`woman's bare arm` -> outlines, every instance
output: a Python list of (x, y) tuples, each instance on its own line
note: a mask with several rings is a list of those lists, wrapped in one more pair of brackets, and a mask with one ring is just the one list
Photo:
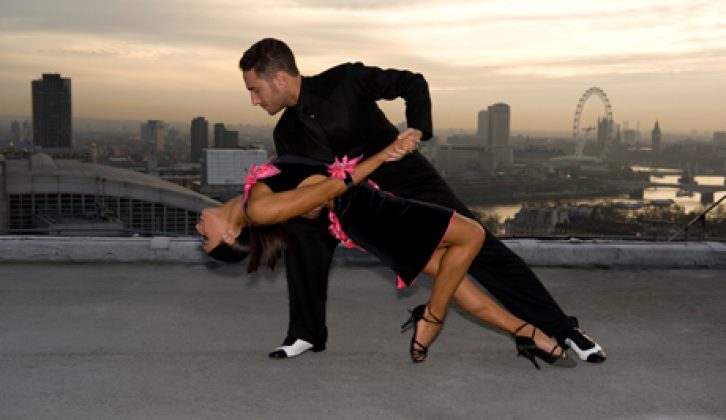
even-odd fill
[[(259, 224), (265, 225), (276, 224), (303, 215), (345, 192), (347, 188), (343, 180), (331, 177), (315, 184), (299, 187), (292, 190), (275, 193), (264, 183), (256, 183), (250, 191), (247, 212), (250, 218)], [(358, 163), (352, 176), (354, 183), (358, 184), (366, 178), (386, 161), (397, 160), (414, 147), (409, 140), (397, 140), (378, 153)]]

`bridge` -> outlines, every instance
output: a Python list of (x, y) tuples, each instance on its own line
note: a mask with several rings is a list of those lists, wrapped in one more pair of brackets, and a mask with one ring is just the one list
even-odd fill
[(701, 197), (701, 203), (706, 204), (714, 202), (714, 196), (716, 192), (726, 192), (726, 185), (707, 185), (692, 183), (656, 183), (644, 181), (616, 180), (608, 180), (605, 184), (622, 190), (627, 190), (631, 191), (631, 195), (641, 198), (645, 189), (650, 188), (672, 188), (686, 190), (700, 193)]
[(656, 176), (663, 175), (681, 175), (687, 172), (686, 170), (673, 168), (642, 168), (638, 167), (637, 169), (633, 169), (634, 172), (647, 174)]

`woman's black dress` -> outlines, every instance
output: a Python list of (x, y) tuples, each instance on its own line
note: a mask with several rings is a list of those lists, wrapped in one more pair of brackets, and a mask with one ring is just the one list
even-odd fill
[[(380, 190), (368, 183), (360, 183), (334, 200), (334, 213), (337, 217), (344, 232), (355, 244), (378, 258), (395, 272), (405, 285), (410, 285), (425, 266), (440, 243), (453, 217), (454, 211), (438, 205), (395, 196)], [(290, 155), (286, 155), (270, 162), (281, 171), (279, 174), (259, 180), (268, 185), (273, 192), (286, 191), (297, 187), (302, 180), (314, 174), (328, 175), (325, 164), (305, 158)]]

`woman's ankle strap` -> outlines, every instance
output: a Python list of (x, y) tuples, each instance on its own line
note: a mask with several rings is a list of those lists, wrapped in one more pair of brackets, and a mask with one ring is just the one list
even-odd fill
[(433, 320), (428, 319), (424, 316), (422, 316), (422, 319), (427, 322), (435, 324), (443, 324), (443, 321), (434, 315), (430, 308), (428, 304), (427, 304), (425, 308), (429, 315)]

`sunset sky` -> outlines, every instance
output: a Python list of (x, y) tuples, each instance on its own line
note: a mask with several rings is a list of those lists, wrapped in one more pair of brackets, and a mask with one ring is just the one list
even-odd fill
[[(302, 0), (298, 1), (190, 0), (2, 0), (0, 7), (0, 114), (25, 116), (31, 113), (31, 80), (51, 71), (73, 79), (73, 116), (109, 119), (160, 119), (170, 121), (188, 121), (201, 114), (213, 122), (263, 124), (275, 122), (263, 110), (251, 106), (237, 64), (242, 53), (253, 42), (266, 36), (284, 39), (295, 52), (302, 74), (314, 74), (341, 62), (358, 61), (382, 67), (405, 68), (424, 74), (429, 82), (434, 106), (434, 128), (475, 128), (477, 111), (499, 101), (512, 106), (512, 130), (570, 130), (577, 101), (589, 87), (600, 86), (609, 96), (616, 122), (650, 128), (657, 118), (664, 132), (726, 130), (726, 0), (501, 1), (497, 0)], [(383, 106), (394, 122), (403, 121), (402, 103), (397, 101)], [(602, 105), (593, 98), (586, 105), (586, 115), (602, 113)]]

